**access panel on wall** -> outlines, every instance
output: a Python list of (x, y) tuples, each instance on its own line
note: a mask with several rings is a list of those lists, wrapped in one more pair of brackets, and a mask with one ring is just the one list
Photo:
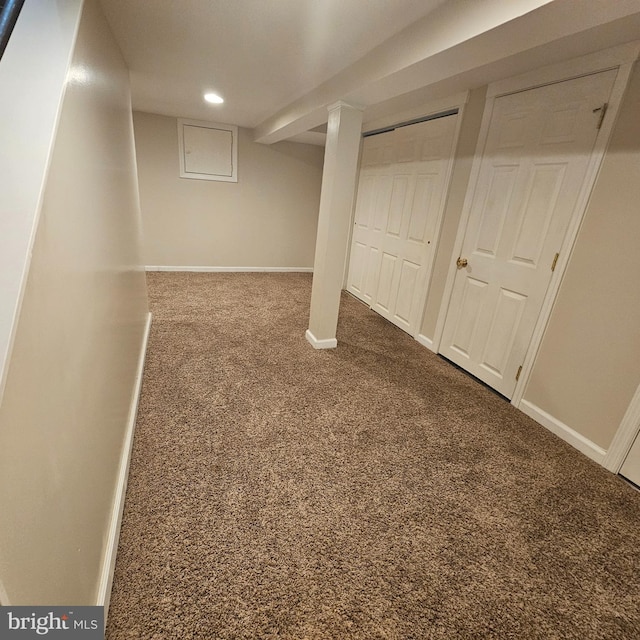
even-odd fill
[(450, 173), (458, 114), (452, 114), (364, 138), (347, 285), (347, 290), (365, 302), (378, 313), (412, 335), (417, 334), (426, 297), (446, 195), (446, 183)]
[(567, 229), (583, 189), (600, 123), (617, 71), (612, 70), (495, 98), (477, 181), (472, 192), (469, 216), (440, 346), (441, 353), (506, 396), (511, 397), (515, 388), (519, 369), (523, 363)]

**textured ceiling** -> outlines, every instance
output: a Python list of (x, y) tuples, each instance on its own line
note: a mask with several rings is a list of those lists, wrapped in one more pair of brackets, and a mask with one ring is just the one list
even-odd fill
[[(271, 114), (330, 78), (383, 42), (441, 4), (442, 0), (100, 0), (131, 72), (134, 109), (176, 116), (218, 120), (253, 128)], [(205, 90), (217, 91), (225, 98), (225, 105), (210, 107), (201, 101)]]
[[(420, 113), (434, 101), (451, 98), (455, 93), (632, 40), (640, 38), (640, 0), (423, 0), (100, 0), (130, 70), (133, 106), (136, 110), (181, 117), (229, 123), (254, 129), (255, 140), (266, 143), (287, 139), (323, 144), (325, 136), (319, 128), (327, 121), (327, 106), (341, 99), (365, 108), (364, 123), (380, 124), (380, 120)], [(225, 104), (213, 106), (203, 102), (203, 93), (211, 91), (222, 94)]]

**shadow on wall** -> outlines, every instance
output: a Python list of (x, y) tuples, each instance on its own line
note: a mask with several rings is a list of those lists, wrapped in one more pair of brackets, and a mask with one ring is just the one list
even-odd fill
[(324, 151), (324, 147), (319, 147), (319, 145), (315, 145), (303, 144), (295, 142), (287, 142), (285, 141), (272, 144), (270, 148), (277, 152), (300, 161), (310, 166), (317, 167), (317, 154), (310, 151), (309, 146), (313, 149), (320, 148)]

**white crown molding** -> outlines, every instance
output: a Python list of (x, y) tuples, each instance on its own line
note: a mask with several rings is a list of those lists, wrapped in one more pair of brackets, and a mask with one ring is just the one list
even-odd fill
[(348, 108), (353, 109), (359, 111), (364, 111), (365, 107), (366, 106), (355, 103), (349, 103), (342, 100), (339, 100), (334, 103), (330, 104), (326, 110), (330, 112), (340, 108)]

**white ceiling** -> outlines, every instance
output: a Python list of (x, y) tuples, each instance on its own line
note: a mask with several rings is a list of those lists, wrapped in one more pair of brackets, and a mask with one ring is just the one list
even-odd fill
[[(179, 117), (222, 122), (255, 129), (256, 140), (269, 143), (288, 138), (323, 144), (324, 134), (309, 132), (327, 120), (326, 106), (342, 99), (365, 106), (365, 122), (378, 122), (452, 94), (551, 63), (640, 38), (640, 0), (100, 0), (130, 70), (133, 106), (137, 110)], [(226, 99), (223, 105), (208, 105), (201, 97), (207, 91), (215, 91)]]
[[(445, 0), (102, 0), (102, 5), (131, 72), (134, 109), (175, 116), (216, 120), (252, 128), (273, 113), (330, 78), (387, 39), (426, 14)], [(213, 107), (202, 103), (202, 93), (208, 90), (217, 92), (226, 99), (224, 105)]]

